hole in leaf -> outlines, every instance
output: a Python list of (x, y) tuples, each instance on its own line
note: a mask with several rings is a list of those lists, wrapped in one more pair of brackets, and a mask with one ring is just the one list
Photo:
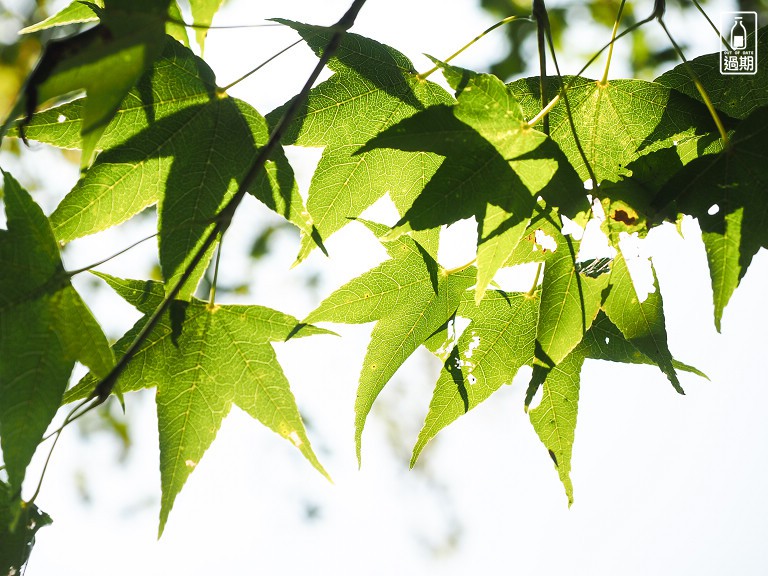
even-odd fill
[(553, 237), (549, 235), (539, 228), (535, 233), (535, 237), (537, 245), (541, 247), (544, 252), (550, 251), (554, 252), (557, 248), (557, 244)]
[(720, 210), (720, 208), (717, 204), (713, 204), (707, 211), (708, 215), (713, 216), (717, 214)]
[(287, 436), (290, 440), (296, 447), (300, 447), (303, 443), (297, 432), (294, 430)]
[(543, 390), (544, 386), (540, 385), (537, 389), (530, 402), (528, 408), (529, 411), (534, 410), (538, 407), (541, 402), (543, 398)]
[(66, 121), (67, 119), (65, 115), (61, 114), (59, 114), (57, 118), (57, 122), (60, 123), (62, 123)]
[(480, 337), (473, 334), (471, 342), (468, 345), (467, 349), (464, 354), (466, 358), (471, 358), (475, 349), (477, 349), (480, 345)]

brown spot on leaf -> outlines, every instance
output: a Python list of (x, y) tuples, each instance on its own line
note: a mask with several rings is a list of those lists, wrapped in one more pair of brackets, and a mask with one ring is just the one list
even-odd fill
[(631, 226), (637, 223), (638, 219), (636, 216), (632, 216), (625, 210), (618, 209), (613, 212), (611, 218), (616, 221), (623, 223), (629, 226)]

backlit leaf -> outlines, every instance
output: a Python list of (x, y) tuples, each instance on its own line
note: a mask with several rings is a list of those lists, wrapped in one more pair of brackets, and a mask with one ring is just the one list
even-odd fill
[(619, 329), (627, 340), (642, 353), (653, 361), (662, 370), (679, 393), (684, 393), (678, 379), (671, 354), (668, 348), (667, 337), (662, 298), (654, 271), (654, 289), (644, 301), (640, 302), (623, 256), (619, 254), (614, 260), (608, 288), (608, 294), (603, 307), (608, 317)]
[[(73, 0), (70, 4), (65, 7), (55, 14), (33, 25), (26, 27), (19, 31), (19, 34), (25, 34), (37, 32), (51, 28), (73, 24), (79, 24), (99, 21), (98, 15), (85, 3), (79, 0)], [(104, 0), (95, 0), (91, 3), (101, 8), (104, 8)]]
[(765, 170), (768, 160), (768, 108), (760, 108), (747, 117), (736, 129), (728, 148), (719, 154), (702, 157), (691, 162), (666, 184), (654, 202), (654, 207), (661, 215), (674, 218), (679, 214), (690, 214), (698, 219), (707, 253), (713, 290), (716, 328), (720, 330), (723, 311), (758, 250), (768, 247), (768, 209), (765, 192), (768, 187), (768, 175)]
[(479, 302), (498, 269), (502, 266), (521, 238), (533, 214), (540, 209), (537, 195), (549, 202), (555, 198), (564, 211), (572, 215), (580, 208), (586, 207), (581, 181), (554, 144), (543, 134), (528, 127), (519, 104), (507, 87), (495, 76), (444, 66), (447, 78), (457, 87), (457, 103), (453, 105), (435, 105), (410, 117), (383, 131), (362, 149), (391, 148), (407, 151), (428, 151), (445, 157), (440, 167), (394, 229), (392, 235), (411, 230), (425, 230), (473, 216), (478, 220), (478, 276), (475, 299)]
[[(218, 94), (213, 72), (187, 49), (170, 40), (163, 56), (124, 101), (99, 143), (106, 148), (52, 215), (51, 220), (58, 240), (66, 241), (97, 232), (124, 221), (149, 206), (159, 202), (160, 236), (160, 257), (165, 279), (170, 285), (179, 277), (212, 225), (212, 219), (234, 194), (240, 181), (268, 136), (265, 120), (245, 102)], [(309, 225), (291, 168), (282, 152), (278, 151), (249, 191), (269, 207), (307, 232)], [(80, 100), (37, 114), (27, 131), (29, 138), (66, 148), (78, 146), (76, 131), (81, 115)], [(191, 296), (207, 263), (206, 257), (181, 294), (182, 299)]]
[(517, 293), (508, 293), (492, 290), (487, 292), (478, 306), (472, 301), (461, 306), (457, 315), (469, 317), (470, 323), (452, 347), (448, 350), (444, 366), (437, 381), (426, 419), (413, 451), (411, 466), (415, 463), (426, 444), (441, 430), (488, 398), (503, 385), (510, 383), (521, 366), (531, 364), (533, 359), (539, 301), (538, 297)]
[[(324, 300), (304, 321), (313, 323), (323, 321), (342, 323), (364, 323), (376, 321), (361, 372), (355, 407), (355, 435), (357, 454), (360, 461), (361, 438), (366, 419), (378, 394), (407, 358), (445, 323), (456, 312), (463, 294), (474, 282), (475, 271), (471, 268), (451, 273), (440, 267), (420, 245), (407, 235), (384, 244), (391, 258), (338, 289)], [(365, 223), (375, 234), (383, 234), (388, 230), (384, 226)]]
[(35, 542), (35, 534), (41, 528), (52, 523), (51, 518), (34, 504), (23, 502), (14, 496), (14, 489), (8, 484), (0, 480), (0, 573), (10, 575), (23, 574), (23, 567), (26, 563)]
[[(720, 71), (720, 62), (722, 57), (720, 52), (704, 55), (694, 59), (688, 63), (702, 84), (715, 108), (734, 118), (744, 119), (760, 107), (768, 105), (768, 61), (764, 56), (768, 51), (768, 27), (763, 27), (758, 32), (757, 53), (757, 70), (756, 74), (723, 75)], [(681, 64), (658, 77), (655, 81), (663, 85), (676, 90), (688, 96), (704, 102), (684, 64)]]
[(199, 27), (195, 31), (197, 41), (200, 47), (202, 53), (204, 50), (204, 44), (208, 31), (206, 27), (210, 26), (214, 16), (221, 6), (224, 0), (190, 0), (190, 6), (195, 25)]
[(8, 231), (0, 231), (0, 367), (0, 441), (11, 487), (20, 488), (27, 467), (44, 433), (58, 409), (75, 361), (80, 361), (102, 377), (112, 367), (113, 359), (106, 339), (95, 319), (69, 282), (69, 278), (62, 266), (57, 245), (46, 217), (29, 195), (8, 173), (4, 173), (4, 197), (8, 226)]
[(84, 105), (81, 128), (82, 148), (81, 167), (86, 167), (91, 163), (100, 137), (126, 95), (146, 70), (161, 53), (165, 42), (165, 24), (170, 0), (149, 3), (114, 0), (106, 3), (103, 9), (96, 5), (89, 6), (99, 17), (99, 25), (78, 34), (51, 42), (47, 45), (39, 62), (27, 81), (19, 102), (0, 133), (5, 133), (11, 120), (23, 112), (26, 116), (21, 126), (29, 122), (38, 105), (53, 98), (59, 98), (74, 91), (85, 90), (87, 94)]
[[(162, 492), (160, 518), (161, 534), (176, 497), (214, 439), (223, 420), (229, 412), (233, 403), (276, 433), (293, 443), (314, 467), (323, 474), (327, 474), (313, 452), (294, 398), (270, 343), (329, 331), (301, 324), (293, 317), (261, 306), (214, 305), (191, 298), (190, 302), (176, 301), (142, 345), (139, 352), (118, 379), (117, 384), (122, 392), (156, 387)], [(113, 346), (118, 355), (122, 354), (163, 298), (163, 285), (152, 281), (123, 280), (99, 274), (120, 295), (146, 315)], [(99, 381), (90, 374), (64, 398), (70, 402), (88, 395)]]
[[(715, 130), (714, 122), (704, 107), (675, 91), (655, 83), (638, 80), (611, 80), (605, 84), (585, 78), (579, 78), (568, 92), (571, 117), (585, 155), (599, 183), (606, 179), (615, 180), (625, 172), (626, 165), (639, 156), (701, 134)], [(549, 114), (550, 135), (559, 145), (583, 181), (591, 178), (573, 136), (565, 104), (561, 100)], [(526, 118), (533, 118), (541, 109), (538, 78), (527, 78), (510, 83), (511, 91), (521, 102)], [(558, 77), (549, 77), (545, 85), (549, 99), (556, 95), (561, 85)], [(571, 78), (565, 76), (562, 80), (567, 83)]]
[[(530, 420), (539, 437), (551, 456), (565, 489), (570, 505), (573, 501), (573, 487), (570, 477), (572, 451), (575, 435), (581, 379), (580, 373), (585, 359), (592, 359), (615, 362), (641, 364), (657, 364), (656, 360), (646, 355), (613, 324), (603, 311), (600, 311), (582, 341), (562, 362), (547, 371), (543, 384), (541, 400), (537, 406), (529, 411)], [(707, 377), (694, 368), (673, 360), (674, 367), (703, 377)]]
[[(328, 64), (335, 74), (311, 90), (304, 108), (293, 122), (282, 143), (325, 148), (310, 185), (307, 207), (320, 237), (325, 240), (385, 194), (389, 194), (401, 214), (406, 211), (440, 165), (440, 157), (428, 152), (406, 153), (395, 150), (373, 150), (360, 152), (361, 147), (382, 130), (431, 105), (452, 102), (451, 97), (439, 85), (419, 79), (410, 61), (396, 50), (364, 37), (349, 33), (344, 35), (339, 50)], [(321, 53), (331, 37), (332, 30), (288, 21), (277, 20), (297, 30), (316, 53)], [(298, 259), (303, 260), (314, 246), (310, 238), (305, 238)], [(281, 107), (266, 116), (271, 126), (282, 116), (285, 107)]]

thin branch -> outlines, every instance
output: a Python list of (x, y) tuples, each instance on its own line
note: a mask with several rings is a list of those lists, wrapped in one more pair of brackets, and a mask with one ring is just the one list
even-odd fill
[[(540, 99), (541, 107), (544, 108), (546, 104), (546, 95), (545, 84), (547, 75), (546, 62), (546, 38), (549, 25), (548, 14), (543, 0), (534, 0), (532, 13), (537, 25), (537, 48), (539, 59), (539, 77)], [(543, 133), (549, 136), (549, 119), (546, 115), (543, 120)]]
[(101, 265), (127, 252), (146, 241), (156, 237), (159, 233), (154, 233), (137, 241), (115, 253), (108, 257), (82, 268), (70, 271), (67, 271), (67, 275), (71, 277), (84, 272), (90, 271), (91, 269)]
[[(597, 177), (587, 157), (579, 138), (573, 118), (567, 94), (567, 89), (563, 88), (561, 93), (565, 107), (570, 129), (574, 139), (577, 149), (591, 179), (596, 187), (597, 185)], [(536, 18), (541, 20), (549, 47), (556, 73), (562, 88), (564, 85), (562, 75), (559, 66), (553, 40), (547, 11), (542, 0), (538, 0), (541, 2), (540, 11), (540, 15)], [(548, 134), (548, 115), (544, 115), (544, 125), (545, 133)], [(541, 90), (543, 95), (543, 81)]]
[(719, 132), (724, 148), (727, 148), (729, 143), (727, 132), (718, 114), (698, 76), (687, 60), (682, 50), (678, 45), (667, 28), (662, 18), (659, 18), (658, 21), (674, 48), (676, 52), (681, 59), (684, 67), (702, 98)]
[(252, 24), (232, 25), (219, 25), (215, 26), (211, 25), (191, 24), (179, 19), (169, 17), (165, 19), (167, 22), (179, 25), (184, 27), (193, 29), (210, 30), (244, 29), (252, 28), (273, 27), (278, 27), (283, 25), (276, 23)]
[(218, 92), (222, 94), (227, 92), (230, 89), (239, 83), (245, 80), (253, 74), (278, 57), (303, 41), (300, 39), (293, 43), (278, 52), (263, 62), (247, 73), (222, 88), (218, 88)]
[[(509, 16), (492, 25), (461, 48), (444, 60), (446, 64), (461, 54), (475, 43), (494, 30), (508, 23), (519, 20), (531, 22), (530, 18), (518, 16)], [(439, 66), (435, 66), (427, 71), (418, 75), (419, 79), (424, 80), (440, 68)]]
[(559, 101), (562, 95), (570, 89), (578, 78), (599, 58), (602, 53), (618, 40), (644, 25), (657, 18), (661, 18), (665, 10), (665, 0), (656, 0), (653, 12), (646, 18), (630, 26), (598, 50), (571, 79), (566, 85), (562, 87), (560, 93), (553, 98), (532, 120), (528, 122), (528, 127), (533, 127), (545, 117), (554, 107)]
[(208, 251), (216, 243), (216, 238), (227, 230), (238, 206), (274, 151), (279, 145), (290, 123), (298, 113), (314, 84), (327, 63), (337, 51), (345, 33), (354, 23), (366, 0), (354, 0), (351, 6), (338, 22), (331, 27), (333, 34), (314, 69), (299, 94), (291, 101), (282, 117), (273, 130), (268, 141), (259, 151), (251, 166), (239, 185), (237, 192), (219, 213), (213, 226), (192, 258), (179, 279), (144, 325), (131, 344), (109, 373), (99, 383), (89, 397), (97, 400), (89, 409), (104, 402), (109, 396), (122, 372), (138, 352), (141, 346), (189, 279)]

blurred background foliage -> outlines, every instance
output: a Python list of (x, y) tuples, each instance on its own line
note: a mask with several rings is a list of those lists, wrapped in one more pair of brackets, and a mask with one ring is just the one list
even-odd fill
[[(604, 29), (603, 37), (608, 39), (620, 5), (619, 0), (559, 0), (546, 2), (556, 51), (561, 54), (567, 49), (569, 57), (582, 61), (588, 60), (592, 53), (573, 53), (573, 49), (578, 49), (578, 43), (566, 41), (566, 34), (571, 40), (581, 33), (590, 34), (595, 27)], [(634, 31), (624, 42), (631, 43), (631, 57), (623, 64), (633, 77), (651, 79), (658, 75), (662, 69), (675, 65), (678, 59), (668, 42), (662, 45), (650, 39), (648, 32), (653, 23)], [(508, 50), (489, 66), (491, 71), (506, 81), (524, 72), (531, 72), (536, 64), (530, 57), (535, 53), (536, 32), (534, 26), (522, 24), (503, 27), (508, 41)], [(758, 11), (758, 22), (765, 22), (768, 17), (768, 3), (764, 0), (737, 0), (730, 6), (719, 0), (701, 0), (700, 4), (716, 24), (721, 10)], [(531, 2), (527, 0), (481, 0), (481, 7), (500, 20), (511, 15), (525, 16), (531, 14)], [(647, 17), (653, 11), (653, 2), (649, 0), (628, 1), (623, 10), (621, 30), (626, 28)], [(667, 12), (678, 12), (683, 20), (701, 18), (692, 0), (666, 0)], [(684, 50), (691, 30), (675, 30), (674, 34)]]
[(50, 37), (50, 33), (37, 35), (18, 35), (18, 30), (43, 19), (50, 15), (49, 8), (50, 3), (44, 0), (34, 2), (30, 1), (0, 2), (0, 117), (4, 118), (9, 112), (26, 77), (35, 64), (40, 53), (41, 47)]

